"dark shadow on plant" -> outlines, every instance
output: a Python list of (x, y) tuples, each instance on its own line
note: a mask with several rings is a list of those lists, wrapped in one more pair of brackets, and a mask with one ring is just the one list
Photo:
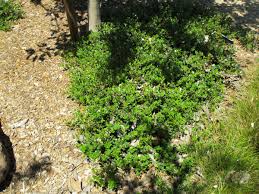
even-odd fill
[[(147, 194), (158, 193), (174, 193), (178, 192), (174, 188), (174, 186), (178, 181), (177, 177), (171, 177), (164, 174), (160, 174), (156, 171), (154, 166), (150, 167), (148, 171), (138, 176), (134, 171), (130, 171), (120, 170), (119, 174), (118, 171), (110, 166), (106, 166), (100, 170), (95, 172), (95, 176), (93, 178), (94, 182), (105, 187), (109, 189), (118, 191), (126, 194), (135, 193), (143, 193)], [(107, 185), (104, 184), (107, 183)]]
[(100, 78), (103, 82), (107, 82), (107, 78), (109, 77), (108, 84), (120, 84), (123, 79), (125, 79), (125, 75), (127, 77), (128, 65), (134, 57), (135, 54), (133, 50), (134, 49), (136, 44), (129, 33), (128, 33), (126, 28), (120, 27), (122, 28), (117, 28), (113, 31), (107, 35), (102, 36), (102, 39), (106, 42), (110, 52), (110, 56), (106, 65), (106, 66), (101, 69), (100, 70), (99, 74)]
[[(139, 1), (135, 0), (131, 1), (124, 0), (120, 1), (114, 0), (109, 1), (101, 1), (101, 5), (102, 21), (105, 22), (122, 23), (128, 20), (129, 18), (134, 19), (142, 23), (146, 23), (150, 21), (150, 19), (161, 15), (161, 9), (166, 8), (173, 11), (170, 13), (175, 16), (179, 21), (178, 23), (183, 27), (186, 22), (191, 18), (207, 15), (213, 15), (213, 11), (210, 9), (214, 4), (214, 0), (205, 1), (207, 0), (199, 1), (179, 0), (169, 3), (161, 2), (156, 0), (144, 1)], [(55, 39), (55, 47), (48, 48), (50, 46), (35, 48), (29, 48), (26, 50), (34, 50), (34, 54), (28, 53), (27, 59), (44, 61), (47, 58), (54, 55), (60, 54), (60, 51), (68, 49), (71, 45), (69, 38), (69, 34), (60, 28), (60, 21), (67, 18), (61, 18), (59, 13), (64, 13), (64, 7), (61, 1), (56, 0), (53, 8), (47, 8), (42, 4), (41, 0), (32, 0), (31, 2), (38, 6), (40, 6), (46, 10), (46, 15), (51, 16), (53, 21), (52, 26), (52, 33), (50, 39)], [(237, 23), (241, 23), (249, 21), (252, 25), (256, 25), (256, 11), (259, 4), (250, 0), (245, 2), (245, 6), (234, 4), (230, 6), (226, 6), (226, 4), (221, 4), (218, 8), (227, 12), (233, 12), (232, 16)], [(79, 30), (80, 35), (86, 35), (88, 30), (87, 27), (88, 22), (87, 19), (87, 1), (79, 0), (74, 5), (77, 15)], [(183, 35), (181, 31), (177, 32), (173, 30), (172, 25), (168, 25), (168, 21), (160, 21), (159, 27), (163, 23), (169, 27), (168, 32), (176, 40), (176, 44), (184, 44), (188, 46), (190, 42), (182, 43), (189, 38)], [(240, 10), (244, 7), (246, 7), (246, 12), (241, 16), (235, 14), (233, 10)], [(158, 28), (154, 29), (145, 29), (148, 33), (155, 34)], [(242, 28), (240, 31), (240, 37), (246, 33)], [(39, 43), (39, 45), (46, 44), (47, 40), (43, 43)], [(202, 44), (199, 48), (205, 50)], [(246, 41), (241, 38), (242, 43)]]
[(151, 0), (147, 1), (143, 0), (142, 1), (134, 0), (124, 0), (120, 1), (114, 0), (108, 1), (102, 1), (102, 20), (105, 22), (113, 22), (117, 23), (118, 22), (122, 23), (131, 18), (136, 19), (143, 23), (148, 22), (151, 18), (155, 16), (159, 16), (161, 9), (167, 8), (172, 9), (175, 15), (182, 19), (187, 18), (193, 15), (197, 15), (200, 11), (204, 12), (207, 8), (213, 5), (214, 0), (196, 0), (192, 1), (188, 0), (178, 0), (170, 2), (166, 2), (155, 0)]
[[(251, 44), (249, 49), (256, 46), (252, 39), (247, 32), (249, 32), (248, 27), (243, 24), (249, 24), (249, 22), (243, 22), (251, 20), (250, 24), (255, 25), (259, 13), (258, 12), (259, 4), (255, 1), (251, 0), (243, 2), (243, 4), (231, 3), (215, 4), (215, 0), (196, 0), (192, 1), (188, 0), (179, 0), (171, 2), (163, 2), (155, 0), (147, 1), (122, 1), (118, 2), (116, 0), (104, 1), (102, 4), (102, 21), (107, 22), (118, 23), (122, 24), (128, 21), (129, 18), (141, 23), (143, 30), (152, 35), (161, 34), (161, 29), (165, 30), (168, 36), (174, 40), (175, 46), (185, 48), (189, 51), (195, 46), (195, 50), (201, 49), (202, 53), (207, 51), (205, 44), (199, 45), (196, 37), (186, 34), (186, 26), (191, 20), (195, 20), (199, 21), (202, 17), (212, 17), (219, 13), (217, 11), (221, 11), (232, 14), (232, 20), (224, 18), (226, 25), (229, 25), (230, 32), (220, 32), (224, 34), (212, 34), (213, 37), (215, 35), (220, 36), (235, 32), (236, 34), (235, 38), (239, 39), (244, 44)], [(240, 10), (245, 13), (235, 18), (235, 10)], [(146, 28), (146, 24), (151, 22), (155, 19), (158, 19), (153, 27), (149, 24)], [(170, 17), (175, 19), (175, 21), (167, 20)], [(221, 40), (227, 40), (224, 36)], [(237, 24), (235, 25), (231, 22), (233, 21)], [(216, 33), (219, 30), (215, 29)], [(225, 15), (221, 18), (227, 17)], [(241, 10), (245, 7), (245, 10)]]

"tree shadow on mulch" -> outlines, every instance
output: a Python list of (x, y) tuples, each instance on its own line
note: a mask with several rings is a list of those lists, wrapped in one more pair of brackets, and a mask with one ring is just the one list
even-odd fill
[[(71, 41), (70, 38), (65, 10), (63, 2), (59, 0), (54, 0), (54, 6), (48, 7), (43, 4), (41, 0), (31, 0), (31, 3), (40, 8), (43, 8), (45, 11), (45, 16), (51, 17), (51, 25), (50, 36), (44, 41), (38, 43), (36, 48), (28, 48), (25, 50), (27, 54), (26, 59), (28, 60), (32, 60), (33, 62), (38, 61), (43, 61), (54, 56), (59, 55), (63, 53), (63, 51), (69, 50), (74, 47), (74, 42)], [(74, 4), (74, 8), (76, 12), (77, 16), (78, 26), (80, 35), (83, 35), (87, 33), (87, 1), (81, 0), (77, 0)], [(54, 41), (54, 45), (49, 44), (50, 41)]]
[(26, 180), (37, 179), (39, 173), (45, 171), (49, 173), (50, 171), (51, 173), (51, 168), (52, 162), (50, 161), (50, 157), (44, 157), (39, 160), (33, 160), (29, 166), (28, 166), (24, 172), (16, 172), (14, 175), (14, 182), (16, 182), (22, 180)]
[(234, 21), (237, 25), (241, 25), (243, 28), (247, 28), (251, 30), (255, 30), (258, 29), (258, 25), (259, 25), (258, 21), (259, 13), (259, 2), (254, 0), (245, 0), (247, 1), (243, 1), (242, 4), (234, 3), (230, 3), (226, 1), (223, 3), (219, 5), (217, 5), (217, 8), (221, 11), (225, 13), (230, 14)]

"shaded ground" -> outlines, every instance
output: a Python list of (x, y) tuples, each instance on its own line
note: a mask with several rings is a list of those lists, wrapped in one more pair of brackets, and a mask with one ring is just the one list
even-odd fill
[(219, 7), (221, 11), (228, 13), (234, 20), (237, 25), (242, 25), (242, 26), (250, 29), (258, 33), (259, 33), (259, 1), (255, 0), (215, 0)]
[[(65, 16), (63, 12), (63, 5), (59, 1), (45, 0), (38, 4), (37, 1), (31, 4), (29, 1), (21, 0), (25, 14), (25, 18), (18, 21), (11, 32), (0, 32), (0, 116), (2, 119), (4, 133), (10, 137), (15, 155), (16, 161), (16, 172), (14, 175), (13, 182), (5, 192), (8, 193), (26, 193), (30, 192), (57, 193), (66, 193), (74, 191), (89, 191), (93, 188), (88, 184), (88, 180), (90, 173), (89, 166), (84, 160), (75, 146), (74, 133), (67, 128), (65, 124), (76, 106), (72, 101), (67, 98), (66, 90), (68, 83), (68, 77), (60, 66), (62, 59), (59, 52), (65, 48), (69, 39)], [(231, 14), (235, 20), (258, 32), (258, 3), (252, 0), (244, 1), (228, 1), (216, 0), (223, 3), (219, 5), (221, 9)], [(237, 55), (242, 57), (242, 52)], [(245, 58), (250, 58), (248, 54)], [(95, 193), (92, 189), (91, 193)]]

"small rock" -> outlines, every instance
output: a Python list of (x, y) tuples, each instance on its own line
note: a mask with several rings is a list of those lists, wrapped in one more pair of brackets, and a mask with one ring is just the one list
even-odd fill
[(183, 163), (184, 159), (189, 155), (185, 154), (181, 154), (177, 153), (176, 155), (178, 163), (180, 164)]
[(94, 186), (93, 183), (92, 183), (90, 178), (89, 177), (87, 178), (83, 178), (82, 181), (82, 188), (83, 192), (87, 192), (86, 193), (88, 192), (89, 194)]
[(29, 119), (23, 119), (25, 120), (21, 120), (11, 125), (12, 130), (13, 129), (18, 128), (25, 128), (27, 123), (28, 123)]
[(228, 179), (237, 184), (239, 183), (240, 184), (245, 184), (249, 182), (247, 181), (249, 181), (251, 177), (249, 173), (241, 171), (240, 172), (234, 171), (230, 171), (227, 176), (227, 180)]
[(247, 184), (249, 181), (251, 177), (249, 173), (245, 172), (242, 176), (239, 182), (241, 184)]
[(153, 154), (148, 154), (150, 158), (153, 163), (156, 163), (156, 161)]
[(84, 171), (84, 175), (86, 175), (88, 177), (92, 176), (92, 170), (90, 169), (88, 169)]
[(69, 190), (72, 192), (81, 192), (82, 191), (81, 182), (82, 181), (77, 181), (73, 178), (70, 178), (69, 181)]
[(199, 124), (199, 128), (203, 130), (204, 128), (205, 130), (205, 125), (201, 123)]
[(87, 193), (91, 193), (93, 186), (85, 186), (83, 190), (83, 192)]
[(137, 124), (138, 123), (134, 122), (131, 127), (132, 131), (133, 130), (136, 128)]
[(172, 139), (171, 142), (171, 146), (177, 146), (181, 144), (181, 141), (178, 139)]
[(209, 37), (210, 36), (206, 35), (204, 37), (204, 42), (207, 43), (209, 42)]
[(131, 142), (131, 146), (135, 147), (139, 145), (140, 141), (138, 140), (134, 140)]
[(82, 135), (79, 136), (79, 141), (82, 142), (86, 141), (85, 140), (85, 137)]
[(193, 118), (194, 121), (198, 122), (200, 119), (200, 115), (196, 113)]

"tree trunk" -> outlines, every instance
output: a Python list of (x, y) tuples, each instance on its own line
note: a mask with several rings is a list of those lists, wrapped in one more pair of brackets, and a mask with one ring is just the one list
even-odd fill
[(73, 41), (77, 41), (79, 38), (77, 22), (75, 10), (74, 10), (71, 0), (63, 0), (64, 4), (67, 17), (69, 29), (70, 31), (71, 38)]
[[(3, 184), (3, 183), (6, 179), (10, 170), (9, 160), (8, 153), (1, 139), (0, 140), (0, 185)], [(1, 187), (0, 189), (1, 191)]]
[(89, 0), (88, 5), (88, 13), (89, 31), (95, 31), (97, 30), (97, 26), (100, 25), (101, 21), (100, 12), (100, 0)]

